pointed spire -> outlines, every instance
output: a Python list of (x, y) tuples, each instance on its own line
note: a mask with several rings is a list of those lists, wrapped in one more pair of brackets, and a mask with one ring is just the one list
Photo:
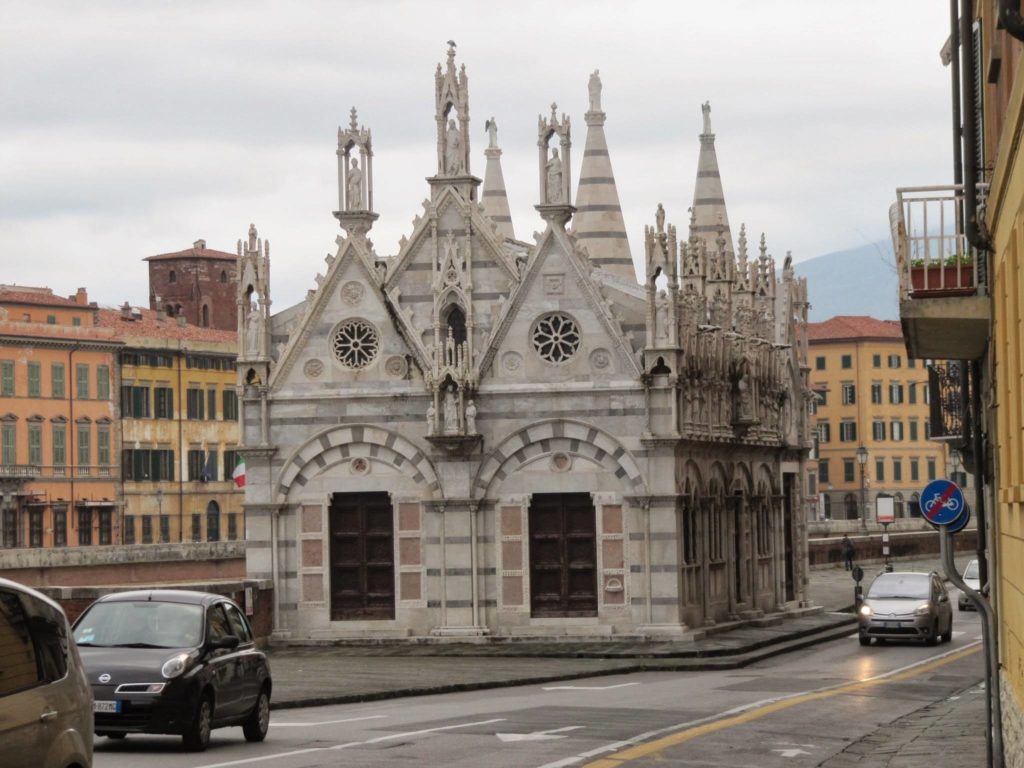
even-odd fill
[(588, 86), (591, 109), (585, 113), (585, 121), (588, 127), (583, 160), (578, 184), (573, 231), (580, 243), (585, 246), (594, 265), (633, 282), (637, 280), (604, 131), (606, 115), (601, 108), (601, 83), (599, 71), (591, 74)]
[(515, 239), (514, 231), (507, 196), (500, 159), (502, 152), (497, 143), (497, 125), (493, 117), (484, 123), (489, 137), (489, 146), (484, 150), (487, 162), (482, 194), (482, 205), (487, 216), (497, 224), (498, 231), (504, 238)]
[(703, 120), (703, 131), (700, 135), (700, 150), (693, 203), (694, 222), (693, 229), (710, 247), (715, 245), (720, 231), (725, 240), (725, 246), (728, 253), (734, 253), (733, 245), (715, 147), (715, 134), (711, 131), (710, 112), (710, 102), (705, 102), (702, 106)]

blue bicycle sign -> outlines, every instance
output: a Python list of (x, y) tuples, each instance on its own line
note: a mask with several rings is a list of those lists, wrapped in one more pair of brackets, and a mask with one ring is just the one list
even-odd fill
[(948, 480), (939, 479), (928, 483), (923, 490), (921, 496), (921, 507), (924, 517), (935, 526), (948, 525), (958, 520), (964, 512), (965, 504), (962, 491), (956, 484)]

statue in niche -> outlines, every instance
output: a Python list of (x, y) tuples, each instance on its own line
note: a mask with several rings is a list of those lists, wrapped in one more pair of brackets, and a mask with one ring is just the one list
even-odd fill
[(663, 290), (659, 292), (656, 302), (655, 315), (655, 337), (658, 339), (669, 339), (669, 307), (667, 293)]
[(702, 104), (703, 128), (703, 134), (711, 134), (710, 113), (710, 102), (707, 101)]
[(665, 215), (665, 211), (662, 204), (659, 202), (656, 212), (656, 231), (660, 234), (664, 232)]
[(498, 149), (497, 140), (497, 127), (495, 118), (493, 117), (484, 123), (487, 131), (489, 139), (489, 149)]
[(552, 155), (546, 165), (546, 202), (551, 204), (563, 202), (562, 185), (563, 171), (557, 148), (551, 148)]
[(734, 411), (738, 420), (750, 422), (754, 420), (753, 396), (751, 389), (750, 377), (748, 372), (745, 368), (736, 384), (736, 403)]
[(363, 174), (359, 166), (357, 158), (352, 158), (351, 162), (351, 166), (347, 174), (347, 191), (346, 198), (347, 210), (353, 211), (358, 210), (363, 210), (362, 191)]
[(474, 401), (470, 399), (467, 404), (465, 412), (466, 433), (470, 435), (474, 435), (477, 433), (475, 419), (476, 421), (477, 411)]
[(454, 175), (463, 171), (462, 146), (462, 138), (460, 129), (456, 127), (456, 123), (454, 119), (449, 119), (445, 142), (445, 172)]
[(599, 70), (595, 69), (595, 71), (590, 75), (588, 83), (589, 101), (589, 107), (590, 111), (598, 112), (601, 111), (601, 95), (602, 85), (599, 74)]
[(247, 319), (245, 336), (246, 342), (246, 352), (249, 357), (258, 357), (261, 352), (261, 341), (263, 334), (263, 319), (262, 314), (256, 303), (251, 303)]
[(458, 433), (458, 418), (456, 394), (454, 385), (449, 385), (445, 392), (444, 407), (444, 434), (449, 435)]
[(426, 412), (427, 430), (428, 435), (433, 434), (435, 430), (435, 424), (436, 410), (433, 401), (431, 401)]

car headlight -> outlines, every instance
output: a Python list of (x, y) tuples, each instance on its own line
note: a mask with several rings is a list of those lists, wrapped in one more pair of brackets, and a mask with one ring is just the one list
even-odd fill
[(180, 676), (187, 668), (190, 656), (186, 653), (180, 653), (167, 660), (162, 666), (161, 673), (165, 678), (170, 679)]
[(917, 607), (914, 611), (914, 615), (919, 616), (927, 615), (931, 610), (931, 605), (929, 602), (925, 602)]
[(873, 612), (871, 606), (867, 604), (862, 604), (859, 610), (860, 615), (864, 617), (870, 617)]

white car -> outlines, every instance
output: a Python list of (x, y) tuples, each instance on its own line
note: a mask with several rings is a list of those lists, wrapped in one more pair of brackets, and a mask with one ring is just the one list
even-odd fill
[[(969, 562), (963, 574), (963, 579), (967, 586), (977, 591), (981, 590), (979, 578), (979, 571), (978, 562), (976, 559)], [(968, 596), (961, 590), (958, 597), (958, 610), (963, 611), (970, 609), (974, 610), (974, 605)]]

